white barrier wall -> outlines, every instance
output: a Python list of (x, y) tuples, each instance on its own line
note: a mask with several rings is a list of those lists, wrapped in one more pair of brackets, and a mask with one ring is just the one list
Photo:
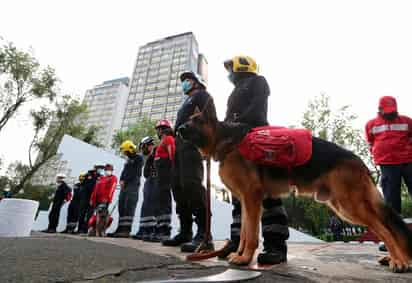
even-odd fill
[(0, 237), (28, 237), (33, 227), (34, 219), (39, 205), (40, 204), (36, 201), (21, 199), (6, 198), (0, 201)]
[[(124, 164), (125, 160), (111, 153), (85, 143), (70, 136), (65, 135), (59, 147), (58, 152), (62, 154), (62, 159), (68, 161), (68, 166), (72, 171), (74, 176), (78, 176), (81, 172), (85, 172), (97, 163), (103, 164), (110, 163), (114, 165), (114, 175), (119, 176)], [(214, 240), (222, 240), (230, 238), (230, 225), (232, 221), (232, 208), (231, 204), (217, 200), (212, 195), (212, 224), (211, 229)], [(322, 242), (322, 241), (310, 236), (290, 228), (290, 242)], [(138, 229), (138, 225), (140, 217), (140, 213), (143, 197), (143, 187), (144, 179), (142, 176), (139, 194), (139, 200), (137, 205), (131, 233), (135, 234)], [(38, 231), (46, 229), (48, 224), (48, 212), (44, 211), (40, 211), (32, 230)], [(57, 231), (65, 230), (67, 217), (68, 204), (65, 204), (62, 208), (58, 227)], [(175, 206), (173, 202), (172, 228), (173, 226), (172, 235), (177, 234), (178, 224), (178, 220), (175, 214)], [(116, 207), (112, 215), (114, 220), (108, 231), (113, 233), (118, 223), (118, 212)], [(216, 164), (212, 164), (212, 182), (221, 185), (217, 172), (217, 168)], [(116, 205), (119, 193), (118, 189), (114, 196), (113, 202), (109, 209), (110, 212), (115, 204)], [(194, 233), (196, 232), (196, 228), (194, 228)]]

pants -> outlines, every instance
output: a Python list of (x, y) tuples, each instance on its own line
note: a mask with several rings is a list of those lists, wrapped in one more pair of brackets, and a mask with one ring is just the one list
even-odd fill
[(181, 232), (186, 233), (192, 233), (192, 224), (193, 220), (192, 216), (195, 216), (195, 221), (198, 226), (198, 232), (201, 233), (204, 231), (206, 222), (206, 191), (202, 184), (203, 176), (203, 168), (202, 159), (200, 154), (196, 147), (191, 144), (184, 141), (179, 137), (176, 137), (175, 168), (173, 194), (176, 204), (176, 212), (179, 216), (181, 227)]
[(79, 215), (79, 221), (78, 230), (83, 233), (86, 233), (88, 229), (88, 221), (91, 217), (92, 216), (94, 211), (92, 207), (90, 207), (89, 203), (90, 199), (90, 195), (85, 191), (84, 190), (81, 194), (80, 204)]
[(49, 222), (48, 229), (56, 230), (57, 227), (59, 222), (60, 211), (62, 206), (63, 206), (64, 202), (63, 200), (59, 200), (53, 202), (51, 210), (49, 214)]
[(139, 226), (139, 233), (151, 233), (155, 228), (157, 223), (153, 207), (155, 203), (156, 198), (154, 197), (156, 192), (156, 181), (154, 177), (150, 177), (146, 179), (144, 184), (143, 199), (141, 210)]
[(73, 231), (76, 227), (79, 220), (80, 200), (81, 199), (73, 197), (72, 201), (70, 203), (68, 208), (67, 225), (67, 229)]
[(136, 207), (138, 201), (139, 185), (140, 185), (138, 181), (136, 181), (125, 185), (125, 187), (120, 191), (118, 207), (119, 215), (119, 225), (117, 229), (118, 232), (128, 232), (130, 233), (135, 213)]
[(404, 163), (406, 164), (392, 165), (382, 165), (380, 166), (382, 174), (381, 179), (381, 184), (385, 201), (396, 211), (400, 214), (401, 212), (401, 191), (402, 177), (407, 187), (409, 193), (412, 197), (412, 163)]
[[(268, 198), (263, 201), (263, 211), (261, 219), (262, 227), (262, 233), (264, 240), (264, 248), (268, 249), (282, 245), (284, 245), (285, 241), (289, 238), (288, 221), (286, 211), (282, 205), (281, 199), (276, 199)], [(231, 240), (235, 242), (240, 242), (241, 218), (241, 205), (240, 201), (233, 197), (233, 208), (232, 212), (233, 222), (231, 225)]]
[(171, 192), (173, 177), (173, 170), (172, 165), (169, 159), (162, 159), (164, 158), (155, 160), (155, 166), (157, 175), (155, 192), (153, 197), (154, 199), (153, 207), (156, 220), (156, 231), (161, 234), (170, 234), (171, 226), (171, 214), (172, 204)]

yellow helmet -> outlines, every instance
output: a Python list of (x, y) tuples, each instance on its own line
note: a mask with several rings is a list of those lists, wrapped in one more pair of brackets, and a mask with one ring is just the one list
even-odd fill
[(258, 67), (256, 61), (252, 58), (248, 56), (236, 56), (231, 59), (224, 61), (224, 66), (228, 72), (246, 72), (258, 74)]
[(136, 152), (136, 145), (130, 140), (125, 140), (120, 146), (120, 151), (123, 153), (130, 153), (132, 154)]
[(81, 182), (85, 179), (86, 175), (87, 174), (83, 172), (81, 174), (80, 172), (79, 178), (80, 183)]

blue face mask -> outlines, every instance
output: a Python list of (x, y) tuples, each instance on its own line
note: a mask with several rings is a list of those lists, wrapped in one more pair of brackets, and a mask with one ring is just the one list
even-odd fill
[(235, 76), (233, 72), (231, 72), (228, 74), (228, 78), (231, 83), (234, 83), (235, 79)]
[(184, 80), (181, 84), (182, 89), (185, 94), (189, 93), (193, 86), (191, 81), (187, 80)]

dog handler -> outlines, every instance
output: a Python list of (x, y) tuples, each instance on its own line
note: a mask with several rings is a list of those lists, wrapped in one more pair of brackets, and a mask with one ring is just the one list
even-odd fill
[[(175, 164), (175, 179), (172, 193), (176, 203), (176, 213), (178, 214), (180, 222), (180, 231), (174, 238), (161, 242), (166, 246), (177, 246), (181, 245), (182, 252), (194, 252), (199, 245), (204, 240), (206, 224), (206, 190), (202, 184), (203, 176), (203, 169), (202, 158), (196, 147), (192, 144), (183, 140), (179, 135), (175, 141), (176, 145)], [(182, 125), (188, 121), (196, 109), (200, 110), (204, 109), (207, 103), (214, 103), (210, 95), (206, 90), (206, 86), (202, 79), (196, 74), (190, 71), (181, 73), (180, 78), (183, 92), (186, 96), (185, 100), (178, 111), (175, 126), (175, 132)], [(197, 226), (197, 233), (192, 240), (192, 224), (193, 220), (192, 215), (194, 215)], [(206, 244), (207, 248), (213, 249), (213, 243), (211, 242)]]
[[(384, 96), (380, 98), (377, 117), (369, 121), (365, 127), (366, 139), (369, 144), (370, 148), (375, 164), (379, 166), (382, 174), (381, 183), (384, 199), (396, 212), (401, 213), (401, 184), (403, 179), (408, 189), (410, 195), (412, 196), (412, 118), (398, 114), (397, 103), (395, 98), (390, 96)], [(386, 251), (386, 247), (381, 245), (379, 250)]]
[[(268, 125), (267, 117), (268, 97), (270, 94), (270, 90), (266, 80), (263, 76), (258, 75), (257, 64), (251, 57), (245, 56), (237, 56), (232, 59), (225, 61), (224, 66), (228, 73), (228, 77), (231, 83), (235, 86), (228, 100), (225, 122), (245, 123), (251, 127), (255, 127)], [(288, 222), (288, 217), (280, 199), (267, 198), (263, 202), (263, 212), (261, 220), (262, 224), (262, 232), (264, 240), (263, 244), (264, 248), (263, 253), (259, 254), (257, 259), (259, 264), (278, 264), (287, 261), (287, 248), (286, 241), (289, 237)], [(226, 257), (232, 252), (236, 252), (240, 240), (241, 218), (241, 203), (234, 197), (233, 202), (234, 207), (232, 212), (233, 222), (231, 225), (231, 242), (226, 251), (221, 257)]]

